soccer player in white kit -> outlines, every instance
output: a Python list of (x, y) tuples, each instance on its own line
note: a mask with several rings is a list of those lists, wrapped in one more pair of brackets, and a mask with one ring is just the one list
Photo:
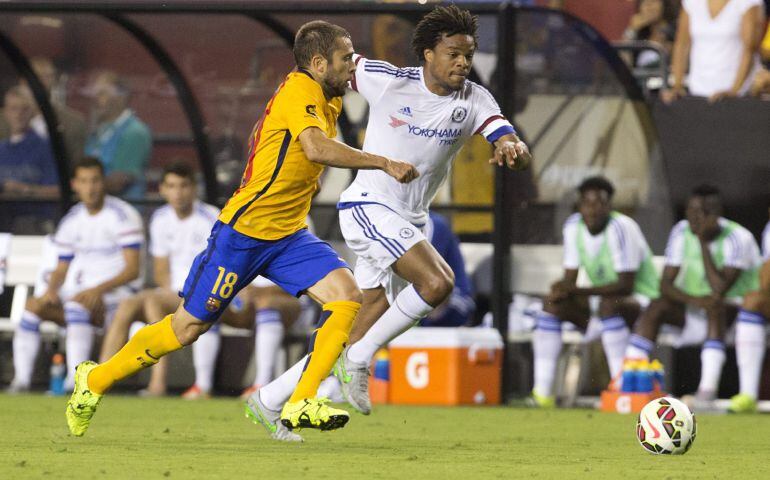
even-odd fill
[[(672, 228), (666, 248), (666, 259), (660, 285), (661, 296), (650, 304), (636, 323), (625, 353), (626, 358), (649, 360), (661, 325), (665, 323), (684, 328), (676, 346), (687, 344), (702, 344), (700, 381), (694, 397), (683, 396), (682, 400), (701, 411), (713, 409), (726, 356), (725, 339), (727, 328), (735, 321), (745, 296), (759, 288), (758, 270), (761, 264), (760, 250), (753, 235), (744, 227), (721, 216), (722, 202), (719, 189), (711, 185), (701, 185), (693, 189), (687, 203), (684, 219)], [(759, 319), (744, 312), (742, 323)], [(741, 332), (736, 330), (736, 343), (741, 343)]]
[(736, 318), (735, 337), (736, 358), (739, 372), (740, 389), (739, 393), (732, 397), (728, 410), (733, 413), (756, 413), (760, 382), (766, 347), (766, 333), (767, 320), (770, 316), (770, 221), (765, 226), (762, 235), (762, 252), (763, 264), (759, 273), (759, 290), (745, 295), (740, 309)]
[[(368, 365), (375, 352), (428, 314), (451, 294), (454, 280), (451, 269), (426, 239), (423, 228), (427, 221), (429, 204), (447, 176), (454, 158), (466, 140), (475, 134), (482, 134), (495, 148), (493, 163), (515, 169), (525, 168), (531, 160), (527, 145), (519, 139), (492, 96), (485, 88), (467, 79), (476, 45), (477, 18), (455, 6), (438, 6), (418, 23), (412, 43), (423, 67), (397, 68), (385, 62), (355, 57), (357, 68), (350, 86), (365, 97), (371, 107), (363, 151), (403, 159), (415, 165), (421, 176), (407, 185), (401, 185), (376, 172), (360, 170), (352, 184), (342, 194), (338, 205), (341, 229), (347, 243), (358, 257), (355, 269), (356, 281), (363, 291), (363, 306), (350, 334), (350, 346), (343, 351), (334, 369), (346, 398), (358, 411), (368, 414), (371, 408), (368, 393)], [(301, 374), (304, 359), (252, 396), (248, 404), (252, 410), (280, 410)]]
[(40, 345), (39, 327), (41, 320), (49, 320), (66, 327), (66, 347), (67, 377), (64, 388), (73, 389), (75, 366), (90, 358), (96, 326), (108, 325), (120, 300), (134, 294), (141, 284), (140, 254), (144, 244), (144, 231), (141, 216), (135, 208), (120, 199), (106, 195), (103, 165), (95, 158), (85, 158), (76, 164), (73, 171), (72, 187), (81, 202), (71, 208), (59, 224), (54, 240), (58, 253), (58, 262), (49, 279), (47, 290), (40, 296), (28, 300), (13, 341), (15, 377), (10, 390), (20, 391), (29, 390), (35, 361)]
[[(592, 313), (600, 316), (602, 328), (601, 337), (611, 378), (617, 380), (622, 370), (624, 355), (630, 333), (629, 328), (636, 320), (641, 310), (659, 295), (659, 279), (652, 262), (652, 253), (638, 224), (631, 218), (612, 209), (612, 198), (616, 189), (605, 177), (595, 176), (584, 179), (578, 187), (577, 211), (566, 219), (563, 231), (564, 257), (563, 262), (564, 276), (552, 285), (549, 295), (545, 298), (543, 311), (537, 314), (532, 344), (534, 361), (534, 387), (529, 401), (533, 406), (548, 408), (556, 406), (553, 390), (559, 356), (562, 349), (562, 324), (568, 321), (582, 330), (586, 330)], [(580, 269), (587, 275), (587, 285), (578, 285), (577, 280)]]

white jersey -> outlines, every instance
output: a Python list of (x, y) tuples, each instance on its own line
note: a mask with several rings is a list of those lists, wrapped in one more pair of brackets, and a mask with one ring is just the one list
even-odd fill
[(7, 266), (7, 263), (10, 250), (11, 234), (7, 233), (0, 233), (0, 293), (3, 293)]
[[(758, 246), (752, 234), (742, 226), (738, 225), (723, 241), (723, 255), (724, 261), (723, 266), (742, 270), (746, 270), (757, 267), (761, 262)], [(675, 267), (680, 267), (684, 258), (684, 235), (689, 223), (685, 220), (680, 220), (673, 228), (670, 234), (666, 248), (666, 254), (665, 265)], [(712, 242), (708, 245), (712, 255), (716, 254), (719, 247), (719, 242)], [(728, 221), (724, 218), (719, 218), (720, 226), (725, 227)]]
[[(127, 248), (142, 249), (144, 242), (144, 232), (142, 219), (138, 211), (128, 203), (115, 197), (106, 196), (103, 207), (98, 213), (91, 215), (81, 202), (73, 206), (60, 222), (54, 238), (58, 253), (59, 260), (71, 261), (67, 278), (72, 278), (75, 284), (72, 288), (85, 289), (93, 287), (115, 277), (125, 266), (122, 249)], [(129, 285), (135, 289), (141, 287), (142, 279), (140, 277)]]
[(465, 141), (474, 134), (483, 134), (491, 143), (506, 134), (514, 132), (513, 127), (502, 115), (497, 102), (485, 88), (469, 80), (461, 90), (446, 96), (433, 94), (425, 85), (422, 67), (397, 68), (388, 63), (355, 56), (357, 70), (350, 86), (365, 97), (370, 107), (368, 123), (363, 147), (364, 151), (412, 163), (421, 175), (409, 184), (401, 184), (381, 170), (359, 170), (353, 183), (341, 194), (340, 205), (343, 209), (347, 204), (376, 203), (388, 206), (413, 224), (422, 226), (427, 222), (428, 208), (437, 191), (448, 175), (453, 160)]
[(600, 252), (606, 236), (607, 244), (610, 251), (615, 272), (633, 272), (638, 270), (650, 251), (648, 244), (638, 224), (628, 216), (616, 212), (610, 219), (605, 229), (597, 235), (591, 235), (585, 227), (581, 227), (581, 217), (579, 213), (574, 213), (568, 217), (563, 228), (564, 248), (563, 268), (570, 270), (577, 270), (581, 265), (578, 244), (578, 234), (582, 237), (584, 248), (589, 256), (594, 257)]
[(152, 215), (149, 226), (150, 234), (150, 254), (154, 257), (168, 258), (170, 271), (170, 289), (178, 291), (182, 289), (185, 281), (195, 257), (206, 248), (207, 239), (219, 213), (218, 209), (211, 205), (196, 201), (193, 206), (192, 213), (184, 219), (180, 219), (170, 205), (166, 205), (156, 210)]
[(765, 227), (762, 234), (762, 246), (761, 244), (762, 252), (762, 257), (764, 262), (770, 260), (770, 222), (768, 222)]

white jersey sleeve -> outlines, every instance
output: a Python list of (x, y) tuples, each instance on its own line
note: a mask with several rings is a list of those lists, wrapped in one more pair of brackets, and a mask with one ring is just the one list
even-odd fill
[(665, 251), (665, 266), (680, 267), (682, 263), (684, 255), (684, 233), (688, 226), (687, 220), (682, 220), (675, 225), (672, 229), (668, 239)]
[(474, 108), (475, 113), (472, 131), (485, 137), (489, 143), (493, 143), (501, 137), (505, 135), (515, 133), (514, 129), (510, 122), (504, 117), (497, 102), (489, 91), (481, 85), (472, 82), (475, 103)]
[(169, 242), (164, 240), (168, 237), (166, 228), (170, 223), (165, 221), (165, 214), (168, 207), (164, 206), (157, 209), (153, 214), (150, 221), (149, 228), (150, 239), (149, 240), (149, 252), (152, 257), (162, 258), (169, 257), (172, 251), (172, 246)]
[(61, 220), (54, 235), (54, 243), (56, 247), (57, 255), (60, 261), (72, 261), (75, 255), (77, 238), (77, 218), (81, 209), (86, 208), (81, 204), (75, 204)]
[(743, 270), (747, 270), (758, 266), (760, 260), (759, 249), (753, 236), (749, 231), (742, 227), (737, 227), (725, 238), (724, 245), (724, 267), (728, 267)]
[(145, 241), (144, 228), (141, 216), (136, 209), (127, 204), (123, 211), (125, 216), (119, 225), (117, 232), (118, 238), (118, 242), (121, 248), (142, 248)]
[(11, 234), (5, 233), (0, 233), (0, 293), (3, 292), (7, 266), (7, 260), (9, 255), (10, 249)]
[(577, 212), (568, 217), (563, 228), (563, 242), (564, 246), (563, 251), (563, 268), (566, 270), (578, 270), (580, 265), (580, 261), (577, 243), (578, 228), (580, 216)]
[(611, 219), (608, 225), (608, 239), (613, 259), (613, 265), (616, 272), (633, 272), (638, 270), (647, 252), (647, 244), (639, 227), (633, 219), (624, 215), (620, 215)]
[(764, 261), (770, 260), (770, 222), (768, 222), (765, 227), (762, 234), (762, 257)]
[(354, 61), (357, 67), (350, 84), (351, 88), (365, 97), (370, 106), (376, 104), (382, 97), (387, 90), (387, 86), (395, 79), (402, 78), (410, 78), (419, 80), (420, 76), (418, 69), (414, 68), (399, 68), (387, 62), (368, 59), (360, 55), (354, 55)]

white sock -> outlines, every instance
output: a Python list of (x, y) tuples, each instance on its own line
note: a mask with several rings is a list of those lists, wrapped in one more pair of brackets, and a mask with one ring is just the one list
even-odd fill
[(625, 350), (625, 357), (630, 358), (646, 360), (649, 360), (651, 354), (654, 347), (654, 342), (638, 334), (631, 334), (629, 338), (628, 344)]
[(375, 353), (391, 340), (410, 328), (418, 321), (423, 318), (434, 309), (420, 297), (413, 285), (408, 285), (396, 298), (393, 303), (388, 309), (359, 341), (352, 345), (348, 351), (348, 359), (354, 362), (369, 364)]
[(736, 320), (735, 336), (736, 356), (740, 381), (740, 393), (748, 395), (757, 400), (759, 393), (759, 385), (766, 346), (766, 320), (761, 314), (741, 309)]
[(606, 317), (602, 319), (602, 342), (608, 365), (611, 379), (616, 378), (622, 370), (623, 361), (626, 348), (628, 344), (630, 333), (624, 318), (620, 316)]
[(256, 370), (254, 385), (267, 385), (273, 378), (277, 358), (284, 336), (284, 326), (281, 317), (280, 311), (273, 309), (262, 309), (257, 312), (256, 317), (255, 348)]
[(336, 403), (341, 403), (345, 402), (344, 396), (342, 395), (340, 383), (336, 376), (331, 375), (322, 381), (318, 389), (317, 397), (325, 397)]
[(75, 369), (80, 363), (90, 359), (94, 338), (94, 327), (90, 322), (90, 312), (77, 302), (67, 301), (64, 305), (64, 316), (66, 324), (66, 352), (67, 374), (65, 381), (65, 389), (70, 390), (74, 389), (74, 379)]
[(219, 324), (213, 326), (196, 340), (193, 345), (193, 361), (195, 372), (195, 384), (205, 393), (210, 393), (213, 387), (215, 368), (221, 342), (221, 337), (219, 331)]
[(701, 359), (702, 367), (700, 383), (698, 388), (698, 392), (703, 393), (717, 393), (722, 370), (726, 357), (724, 343), (720, 340), (711, 339), (706, 341), (703, 346), (701, 354)]
[(533, 336), (534, 378), (534, 391), (539, 395), (548, 397), (553, 395), (553, 386), (558, 360), (562, 346), (562, 322), (556, 317), (542, 311), (536, 318), (536, 324)]
[(24, 388), (29, 388), (31, 384), (36, 358), (40, 348), (40, 336), (39, 329), (41, 318), (34, 313), (24, 310), (20, 323), (16, 328), (13, 339), (13, 354), (14, 376), (13, 383)]
[(304, 370), (305, 365), (308, 359), (306, 355), (285, 372), (259, 390), (261, 400), (266, 407), (272, 410), (280, 411), (285, 403), (291, 396)]

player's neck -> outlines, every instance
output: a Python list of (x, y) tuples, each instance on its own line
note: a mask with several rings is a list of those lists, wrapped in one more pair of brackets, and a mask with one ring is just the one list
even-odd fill
[(91, 204), (86, 204), (86, 209), (90, 216), (91, 215), (95, 215), (99, 213), (103, 208), (105, 199), (104, 200), (104, 197), (99, 200)]
[(429, 91), (437, 95), (442, 96), (447, 96), (453, 94), (452, 90), (438, 82), (431, 74), (428, 68), (423, 67), (423, 77), (425, 84)]
[(718, 225), (718, 226), (704, 233), (704, 237), (706, 241), (710, 243), (714, 240), (720, 235), (722, 230), (721, 226)]
[(608, 215), (607, 218), (600, 222), (592, 228), (587, 225), (586, 224), (586, 228), (592, 236), (596, 236), (602, 233), (607, 227), (609, 223), (610, 218)]
[(328, 101), (334, 97), (327, 92), (321, 79), (317, 74), (308, 69), (298, 67), (297, 70), (300, 73), (305, 74), (309, 76), (317, 83), (318, 83), (321, 88), (325, 98)]
[(177, 209), (177, 208), (174, 209), (177, 216), (179, 220), (183, 220), (189, 217), (192, 213), (193, 209), (193, 205), (191, 204), (186, 206)]

